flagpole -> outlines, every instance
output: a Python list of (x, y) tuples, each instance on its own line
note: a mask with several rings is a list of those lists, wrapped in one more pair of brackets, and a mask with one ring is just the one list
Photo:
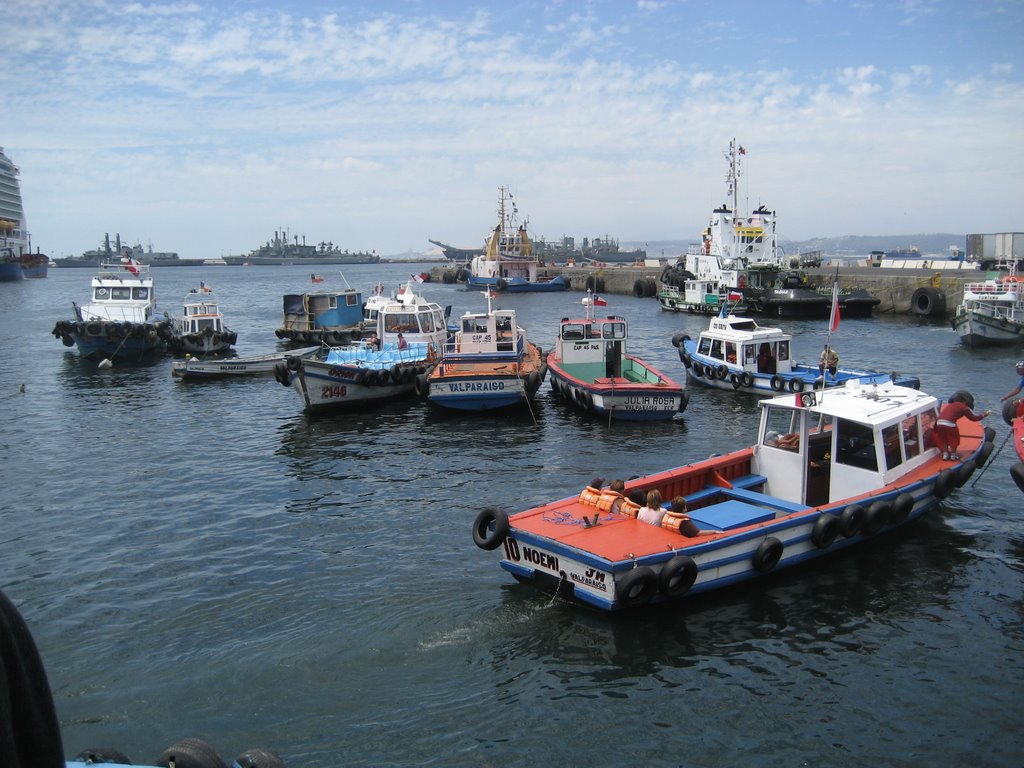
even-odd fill
[(824, 366), (821, 371), (822, 387), (822, 397), (826, 388), (826, 378), (828, 370), (828, 361), (831, 350), (831, 337), (833, 332), (838, 328), (840, 317), (838, 302), (839, 292), (839, 267), (837, 263), (834, 279), (831, 307), (825, 348), (823, 352), (824, 356)]

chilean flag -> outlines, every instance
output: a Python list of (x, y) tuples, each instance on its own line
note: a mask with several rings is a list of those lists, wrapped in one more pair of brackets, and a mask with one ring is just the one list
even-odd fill
[(123, 258), (122, 261), (128, 271), (135, 276), (139, 276), (140, 273), (136, 266), (142, 263), (137, 261), (133, 258), (127, 257), (129, 258)]
[(830, 332), (834, 332), (838, 329), (840, 321), (840, 313), (838, 300), (839, 298), (839, 287), (838, 282), (835, 282), (833, 288), (832, 303), (829, 324), (829, 328)]

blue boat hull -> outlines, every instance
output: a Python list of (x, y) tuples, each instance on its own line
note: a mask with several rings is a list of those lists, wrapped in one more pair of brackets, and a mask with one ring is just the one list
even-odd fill
[(523, 278), (483, 278), (470, 275), (467, 279), (466, 284), (468, 289), (473, 290), (491, 289), (511, 293), (534, 292), (558, 292), (568, 290), (569, 282), (561, 275), (555, 277), (548, 280), (532, 282)]

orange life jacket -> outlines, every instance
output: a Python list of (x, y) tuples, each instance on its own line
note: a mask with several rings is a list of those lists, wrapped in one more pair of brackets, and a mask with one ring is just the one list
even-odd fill
[(608, 489), (601, 491), (600, 497), (597, 502), (597, 506), (600, 511), (614, 513), (619, 511), (622, 502), (625, 498), (619, 493)]
[(686, 513), (678, 513), (670, 511), (666, 511), (661, 523), (661, 527), (679, 533), (681, 524), (690, 519)]
[(618, 510), (618, 512), (626, 516), (634, 519), (637, 518), (641, 505), (634, 502), (627, 498), (623, 498)]
[(579, 503), (597, 507), (601, 496), (601, 490), (588, 486), (580, 494), (578, 498)]

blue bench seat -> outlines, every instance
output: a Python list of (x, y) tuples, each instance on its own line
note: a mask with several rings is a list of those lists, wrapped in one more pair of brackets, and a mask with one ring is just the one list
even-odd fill
[(722, 489), (723, 494), (731, 498), (770, 507), (789, 512), (801, 511), (810, 508), (806, 505), (790, 502), (762, 493), (734, 487), (733, 489)]

